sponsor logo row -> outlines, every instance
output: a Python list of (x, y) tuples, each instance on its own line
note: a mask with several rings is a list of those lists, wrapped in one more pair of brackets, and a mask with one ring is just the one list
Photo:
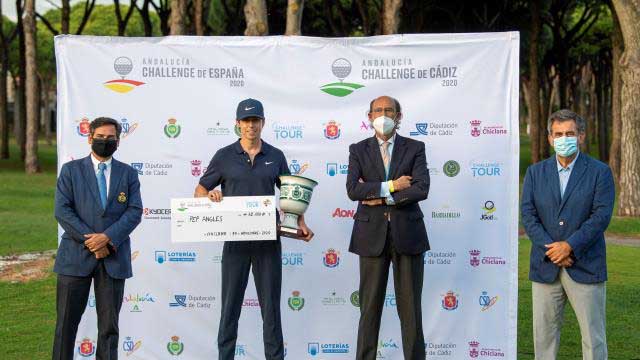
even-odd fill
[[(166, 263), (194, 263), (198, 261), (198, 256), (196, 251), (192, 250), (155, 250), (155, 263), (162, 265)], [(468, 251), (468, 265), (473, 268), (488, 266), (506, 266), (507, 262), (506, 258), (500, 256), (486, 255), (480, 250), (476, 249), (472, 249)], [(458, 253), (454, 251), (429, 251), (425, 253), (424, 260), (424, 265), (454, 265), (457, 263)], [(307, 264), (309, 254), (303, 252), (282, 252), (282, 265), (285, 267), (303, 267)], [(317, 261), (321, 261), (326, 268), (333, 269), (338, 268), (341, 263), (341, 252), (333, 248), (328, 248)], [(222, 255), (216, 255), (210, 260), (214, 263), (219, 264), (222, 262)], [(140, 256), (140, 251), (135, 251), (132, 255), (132, 260), (136, 260)]]
[[(200, 295), (181, 293), (172, 295), (170, 300), (166, 301), (162, 304), (152, 293), (129, 293), (123, 297), (123, 310), (132, 313), (143, 313), (146, 307), (159, 305), (178, 310), (182, 309), (191, 311), (208, 310), (214, 308), (217, 301), (217, 297), (210, 295)], [(359, 290), (353, 291), (350, 295), (338, 294), (334, 289), (324, 296), (312, 299), (317, 303), (325, 307), (341, 307), (349, 304), (356, 308), (360, 307)], [(460, 295), (452, 289), (442, 293), (440, 306), (443, 311), (456, 311), (461, 303)], [(294, 312), (303, 311), (308, 300), (300, 290), (293, 290), (287, 298), (287, 304), (290, 310)], [(498, 302), (499, 297), (483, 290), (478, 297), (475, 306), (472, 301), (470, 306), (474, 306), (483, 312), (493, 307)], [(242, 304), (243, 308), (259, 308), (260, 304), (258, 298), (245, 298)], [(396, 296), (392, 294), (385, 294), (384, 307), (397, 307)], [(87, 304), (88, 308), (95, 308), (96, 304), (95, 296), (91, 295)]]
[[(466, 164), (464, 170), (459, 161), (453, 160), (447, 160), (441, 166), (435, 167), (429, 167), (429, 175), (433, 177), (443, 175), (450, 178), (460, 175), (461, 173), (476, 179), (485, 178), (494, 178), (504, 176), (504, 166), (503, 162), (494, 160), (471, 160)], [(129, 164), (137, 171), (139, 176), (150, 177), (176, 175), (174, 168), (175, 163), (166, 161), (154, 161), (140, 162), (136, 161)], [(336, 177), (343, 176), (348, 174), (348, 163), (328, 160), (324, 162), (322, 166), (326, 176), (331, 177)], [(291, 159), (289, 166), (290, 173), (294, 175), (302, 175), (311, 168), (311, 163), (307, 161), (303, 161), (296, 159)], [(207, 167), (203, 165), (203, 161), (199, 159), (189, 160), (187, 165), (190, 166), (189, 171), (193, 177), (200, 177), (206, 173)], [(270, 161), (263, 166), (271, 165)], [(262, 166), (260, 163), (255, 166)]]
[[(323, 355), (326, 356), (355, 353), (355, 349), (351, 344), (344, 342), (318, 342), (306, 342), (306, 351), (312, 357)], [(470, 358), (505, 358), (505, 353), (501, 348), (493, 346), (484, 346), (477, 340), (467, 341), (467, 353)], [(450, 342), (444, 343), (424, 342), (426, 356), (451, 357), (458, 353), (458, 344)], [(188, 347), (179, 335), (174, 335), (165, 340), (165, 344), (159, 338), (154, 345), (164, 344), (168, 355), (179, 357)], [(401, 352), (401, 342), (391, 338), (379, 340), (376, 352), (376, 359), (383, 359), (392, 353)], [(139, 351), (143, 346), (143, 341), (139, 338), (126, 335), (122, 341), (122, 350), (126, 356), (130, 356)], [(91, 357), (95, 355), (97, 342), (89, 337), (84, 337), (78, 342), (77, 353), (82, 357)], [(248, 345), (244, 344), (237, 344), (235, 348), (235, 358), (247, 357), (249, 352)], [(285, 358), (290, 346), (285, 342)], [(152, 341), (146, 340), (144, 345)]]
[[(448, 220), (454, 220), (463, 218), (463, 210), (453, 208), (447, 205), (432, 210), (430, 214), (431, 219), (447, 221)], [(494, 221), (498, 219), (496, 213), (497, 209), (494, 200), (485, 200), (482, 206), (479, 206), (478, 213), (473, 215), (482, 221)], [(167, 208), (143, 208), (143, 216), (145, 220), (171, 220), (171, 209)], [(353, 219), (357, 210), (354, 209), (346, 209), (338, 207), (330, 212), (331, 218)]]
[[(272, 122), (262, 132), (266, 134), (271, 133), (276, 141), (287, 141), (304, 140), (306, 133), (306, 124), (299, 122)], [(409, 131), (409, 137), (432, 137), (457, 135), (460, 126), (455, 122), (419, 122), (414, 125), (415, 129)], [(477, 138), (482, 136), (507, 135), (507, 131), (500, 125), (494, 125), (482, 126), (482, 120), (470, 120), (469, 137)], [(173, 139), (179, 138), (182, 133), (183, 123), (172, 117), (157, 126), (158, 135), (163, 134), (166, 138)], [(234, 134), (237, 138), (241, 136), (241, 129), (236, 125), (226, 126), (217, 121), (214, 126), (210, 126), (203, 130), (208, 136), (226, 136)], [(318, 135), (322, 134), (327, 140), (338, 140), (342, 134), (342, 124), (334, 119), (323, 123), (323, 129)], [(132, 121), (127, 118), (121, 118), (119, 121), (122, 127), (121, 139), (126, 139), (131, 136), (141, 127), (141, 123), (137, 121)], [(76, 121), (75, 127), (77, 135), (81, 137), (88, 137), (90, 133), (90, 118), (83, 117)], [(374, 130), (369, 120), (362, 120), (359, 124), (351, 125), (350, 129), (370, 133)]]

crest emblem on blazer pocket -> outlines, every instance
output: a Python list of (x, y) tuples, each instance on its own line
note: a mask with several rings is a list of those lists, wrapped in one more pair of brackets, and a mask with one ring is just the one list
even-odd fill
[(127, 200), (127, 198), (124, 192), (120, 192), (119, 197), (118, 195), (117, 201), (120, 203), (125, 203)]

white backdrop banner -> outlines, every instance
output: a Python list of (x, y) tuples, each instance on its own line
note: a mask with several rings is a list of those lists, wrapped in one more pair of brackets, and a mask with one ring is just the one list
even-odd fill
[[(134, 278), (127, 280), (120, 320), (120, 355), (132, 359), (212, 359), (217, 357), (217, 331), (220, 314), (221, 243), (172, 243), (170, 237), (170, 198), (189, 198), (215, 151), (237, 140), (234, 115), (238, 101), (251, 97), (261, 100), (265, 107), (264, 140), (284, 151), (291, 171), (319, 181), (305, 219), (316, 235), (311, 244), (283, 238), (282, 319), (287, 359), (355, 359), (358, 318), (358, 257), (347, 252), (356, 204), (348, 199), (345, 188), (349, 145), (374, 135), (366, 116), (370, 101), (381, 94), (399, 99), (404, 115), (399, 134), (424, 142), (431, 179), (429, 198), (421, 203), (432, 249), (424, 257), (423, 319), (427, 359), (516, 359), (518, 166), (519, 153), (518, 122), (519, 33), (510, 33), (410, 35), (331, 39), (300, 37), (189, 37), (135, 38), (60, 36), (55, 39), (58, 81), (58, 165), (89, 155), (88, 122), (98, 116), (109, 116), (121, 122), (124, 130), (116, 158), (138, 169), (144, 206), (143, 221), (131, 236)], [(236, 359), (263, 359), (262, 324), (254, 282), (251, 278), (245, 295), (236, 350)], [(387, 289), (378, 349), (378, 359), (402, 359), (402, 345), (392, 280)], [(97, 340), (95, 300), (92, 295), (77, 336), (77, 359), (93, 358)]]

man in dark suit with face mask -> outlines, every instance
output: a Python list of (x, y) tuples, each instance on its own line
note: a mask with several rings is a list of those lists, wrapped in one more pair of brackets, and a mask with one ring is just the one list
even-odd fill
[(384, 303), (389, 267), (393, 265), (394, 283), (398, 313), (400, 318), (404, 358), (414, 360), (425, 359), (424, 339), (422, 325), (421, 299), (424, 270), (424, 252), (430, 249), (419, 201), (427, 199), (430, 182), (426, 160), (424, 143), (403, 137), (396, 133), (402, 114), (399, 101), (387, 96), (383, 96), (371, 101), (368, 116), (375, 130), (375, 136), (350, 146), (348, 175), (346, 187), (350, 199), (359, 202), (354, 223), (349, 251), (359, 255), (360, 277), (359, 293), (361, 314), (359, 325), (356, 360), (374, 360), (376, 356), (381, 315)]
[(83, 343), (77, 349), (81, 356), (96, 355), (96, 360), (117, 359), (118, 349), (118, 319), (123, 298), (125, 278), (132, 277), (130, 240), (129, 235), (141, 221), (142, 205), (137, 171), (128, 165), (118, 161), (112, 157), (118, 146), (122, 127), (116, 120), (104, 117), (95, 119), (90, 125), (90, 136), (91, 154), (84, 158), (67, 162), (60, 170), (55, 197), (55, 217), (64, 231), (57, 253), (54, 270), (57, 274), (57, 294), (56, 298), (57, 316), (52, 360), (73, 360), (76, 351), (75, 340), (79, 323), (86, 307), (92, 282), (94, 286), (98, 324), (98, 335), (97, 350), (92, 343)]

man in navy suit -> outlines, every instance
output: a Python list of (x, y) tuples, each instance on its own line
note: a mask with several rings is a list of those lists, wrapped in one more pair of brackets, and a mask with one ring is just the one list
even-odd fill
[(117, 359), (118, 347), (118, 319), (123, 298), (125, 278), (132, 277), (130, 241), (129, 235), (141, 221), (142, 205), (137, 170), (112, 158), (118, 146), (122, 127), (116, 120), (102, 117), (94, 120), (90, 125), (90, 136), (88, 140), (92, 150), (90, 156), (65, 163), (60, 170), (55, 197), (55, 217), (64, 230), (57, 254), (54, 270), (58, 275), (56, 300), (57, 318), (52, 359), (57, 360), (69, 360), (74, 358), (76, 332), (87, 303), (92, 280), (94, 285), (98, 323), (98, 336), (97, 349), (93, 349), (91, 344), (82, 344), (78, 350), (83, 356), (95, 352), (97, 360)]
[(427, 198), (430, 184), (424, 143), (400, 136), (396, 131), (402, 116), (400, 104), (396, 99), (384, 95), (371, 102), (368, 116), (375, 130), (376, 135), (350, 146), (348, 174), (346, 186), (349, 198), (359, 202), (355, 216), (349, 251), (359, 255), (360, 278), (359, 295), (361, 317), (359, 322), (356, 360), (376, 360), (381, 315), (384, 304), (390, 264), (393, 266), (394, 284), (398, 312), (400, 319), (404, 358), (408, 360), (425, 360), (425, 350), (422, 323), (421, 300), (424, 272), (424, 253), (429, 250), (428, 238), (419, 202)]
[(521, 206), (522, 222), (532, 243), (530, 259), (530, 279), (532, 283), (534, 344), (536, 360), (557, 359), (564, 307), (568, 298), (574, 310), (581, 330), (583, 359), (607, 359), (605, 323), (605, 283), (607, 279), (605, 238), (604, 233), (611, 219), (615, 194), (614, 182), (610, 168), (605, 164), (579, 152), (579, 147), (585, 140), (585, 121), (571, 110), (560, 110), (551, 115), (548, 122), (548, 140), (555, 150), (555, 155), (528, 168), (523, 185)]

